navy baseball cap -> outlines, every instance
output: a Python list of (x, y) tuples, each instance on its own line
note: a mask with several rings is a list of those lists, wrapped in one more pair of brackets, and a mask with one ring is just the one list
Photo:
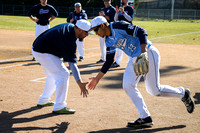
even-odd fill
[(75, 8), (76, 6), (80, 6), (81, 8), (81, 3), (76, 3), (74, 4)]

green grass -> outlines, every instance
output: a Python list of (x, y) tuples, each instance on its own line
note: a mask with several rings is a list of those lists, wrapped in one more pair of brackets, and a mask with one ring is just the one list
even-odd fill
[[(175, 20), (170, 22), (168, 21), (159, 20), (143, 21), (138, 21), (136, 18), (134, 22), (133, 20), (133, 23), (147, 30), (148, 35), (148, 39), (152, 40), (152, 42), (161, 43), (183, 44), (200, 44), (200, 29), (200, 25), (199, 21), (195, 21), (179, 20), (181, 21)], [(0, 29), (13, 30), (18, 30), (33, 31), (35, 30), (35, 26), (34, 22), (29, 19), (28, 17), (16, 16), (4, 16), (0, 15)], [(65, 23), (66, 22), (66, 18), (57, 18), (50, 23), (51, 27), (61, 23)], [(189, 33), (191, 34), (179, 35), (179, 36), (165, 37), (165, 36), (175, 35), (179, 34), (183, 34), (185, 33)], [(192, 32), (199, 32), (199, 33), (190, 33)], [(160, 39), (157, 37), (164, 37), (166, 38), (160, 38)]]

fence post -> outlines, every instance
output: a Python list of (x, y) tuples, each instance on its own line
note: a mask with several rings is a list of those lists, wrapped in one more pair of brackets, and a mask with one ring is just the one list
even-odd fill
[(174, 0), (170, 1), (172, 2), (171, 11), (171, 20), (173, 20), (174, 8)]

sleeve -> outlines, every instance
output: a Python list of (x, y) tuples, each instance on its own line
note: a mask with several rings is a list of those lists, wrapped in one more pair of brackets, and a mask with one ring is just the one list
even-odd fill
[(116, 53), (116, 48), (114, 47), (107, 47), (107, 51), (106, 49), (107, 52), (106, 57), (106, 61), (103, 65), (101, 69), (102, 74), (103, 73), (106, 73), (109, 69), (114, 61), (115, 51)]
[(68, 62), (69, 66), (76, 81), (82, 80), (81, 79), (80, 72), (79, 72), (77, 64), (72, 62)]
[(52, 6), (51, 9), (51, 14), (56, 17), (58, 16), (58, 13), (56, 9)]
[(84, 12), (83, 15), (82, 19), (83, 19), (87, 20), (88, 18), (86, 12)]
[(111, 12), (109, 16), (110, 20), (110, 22), (113, 22), (114, 20), (115, 12), (116, 14), (115, 8), (112, 8)]
[(100, 71), (105, 74), (106, 72), (107, 74), (107, 72), (113, 63), (114, 61), (115, 51), (114, 53), (108, 54), (106, 56), (106, 61), (103, 65)]
[(114, 21), (118, 21), (118, 13), (115, 13), (114, 20)]
[(71, 12), (67, 18), (67, 22), (69, 23), (72, 18), (72, 16), (73, 12)]
[(131, 16), (125, 12), (124, 11), (123, 15), (125, 18), (127, 20), (131, 22), (132, 22), (132, 18), (133, 20), (132, 16)]
[(28, 16), (35, 15), (35, 12), (36, 6), (33, 6), (28, 12), (27, 14)]
[(139, 39), (140, 40), (140, 44), (147, 44), (147, 34), (146, 30), (142, 29), (144, 28), (139, 28), (137, 32), (137, 35), (136, 35)]

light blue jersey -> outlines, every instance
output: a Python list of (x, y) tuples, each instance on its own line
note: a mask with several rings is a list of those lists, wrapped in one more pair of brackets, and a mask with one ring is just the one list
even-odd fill
[[(107, 54), (110, 54), (116, 52), (116, 48), (118, 48), (122, 50), (129, 56), (133, 57), (137, 57), (141, 52), (140, 41), (138, 37), (136, 36), (137, 34), (137, 32), (140, 27), (126, 22), (125, 21), (122, 21), (118, 22), (114, 22), (116, 23), (111, 22), (110, 24), (112, 35), (107, 37), (106, 40), (106, 46), (109, 47), (109, 51), (108, 49)], [(152, 45), (149, 40), (148, 43), (148, 48), (151, 44)]]

